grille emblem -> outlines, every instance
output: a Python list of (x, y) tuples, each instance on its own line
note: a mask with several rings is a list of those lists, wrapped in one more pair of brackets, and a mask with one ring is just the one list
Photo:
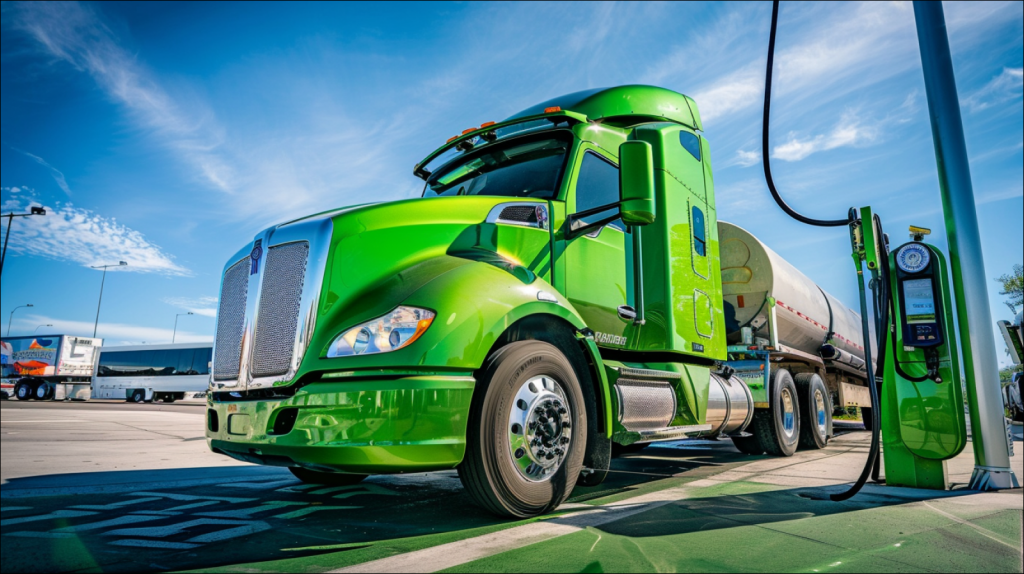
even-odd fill
[(260, 239), (255, 241), (253, 249), (250, 256), (251, 260), (251, 268), (250, 275), (256, 275), (259, 271), (259, 264), (263, 253), (262, 246), (262, 240)]

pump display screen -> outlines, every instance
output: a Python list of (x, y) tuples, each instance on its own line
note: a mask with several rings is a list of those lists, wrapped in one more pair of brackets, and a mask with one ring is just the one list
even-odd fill
[(906, 310), (906, 316), (908, 324), (936, 323), (936, 313), (933, 288), (931, 278), (904, 281), (903, 285)]

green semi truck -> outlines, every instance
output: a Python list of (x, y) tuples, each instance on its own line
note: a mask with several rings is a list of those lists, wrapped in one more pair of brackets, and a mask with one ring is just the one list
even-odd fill
[(424, 183), (422, 198), (348, 207), (281, 224), (263, 231), (229, 260), (223, 272), (207, 423), (210, 449), (242, 461), (287, 467), (302, 481), (336, 485), (354, 484), (370, 475), (457, 469), (466, 489), (481, 506), (502, 516), (525, 517), (550, 511), (564, 502), (577, 484), (598, 485), (607, 476), (614, 449), (697, 436), (730, 439), (745, 453), (789, 456), (799, 447), (823, 448), (831, 435), (833, 410), (869, 405), (860, 318), (740, 227), (718, 221), (709, 149), (695, 101), (674, 91), (648, 86), (624, 86), (570, 94), (460, 133), (413, 168)]

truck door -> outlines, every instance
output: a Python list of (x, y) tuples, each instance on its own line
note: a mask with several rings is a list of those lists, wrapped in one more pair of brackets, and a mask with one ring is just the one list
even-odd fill
[[(627, 248), (631, 243), (621, 221), (616, 221), (592, 233), (574, 239), (564, 247), (566, 297), (575, 307), (590, 328), (597, 333), (597, 340), (600, 345), (617, 348), (625, 347), (624, 333), (628, 324), (618, 317), (618, 307), (629, 304), (632, 297), (632, 285), (627, 280)], [(595, 147), (583, 145), (574, 163), (567, 207), (571, 214), (619, 201), (619, 167)], [(608, 216), (611, 211), (586, 218), (588, 222)]]

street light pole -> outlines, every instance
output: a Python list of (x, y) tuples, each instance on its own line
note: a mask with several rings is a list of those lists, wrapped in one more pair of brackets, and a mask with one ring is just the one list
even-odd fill
[(2, 216), (8, 218), (8, 225), (3, 246), (2, 253), (0, 256), (0, 275), (2, 275), (3, 266), (6, 260), (6, 253), (14, 217), (29, 217), (39, 215), (46, 216), (46, 210), (41, 207), (31, 207), (30, 213), (22, 214), (9, 213)]
[(37, 333), (40, 328), (46, 327), (48, 328), (53, 326), (52, 324), (49, 324), (45, 325), (40, 325), (35, 329), (34, 333)]
[(31, 308), (35, 306), (32, 304), (27, 304), (25, 305), (19, 306), (12, 310), (10, 314), (9, 323), (6, 335), (9, 337), (14, 314), (18, 309), (25, 308)]
[(192, 312), (188, 312), (183, 314), (177, 314), (175, 319), (174, 328), (172, 336), (172, 344), (174, 344), (176, 340), (176, 330), (178, 318), (182, 316), (190, 316), (195, 314)]
[(108, 268), (111, 267), (127, 266), (129, 264), (125, 261), (121, 261), (117, 264), (105, 265), (91, 267), (94, 269), (103, 269), (103, 276), (101, 282), (101, 288), (100, 292), (96, 318), (94, 325), (94, 329), (93, 338), (96, 338), (98, 327), (98, 323), (102, 301), (103, 292), (105, 284), (105, 276)]

